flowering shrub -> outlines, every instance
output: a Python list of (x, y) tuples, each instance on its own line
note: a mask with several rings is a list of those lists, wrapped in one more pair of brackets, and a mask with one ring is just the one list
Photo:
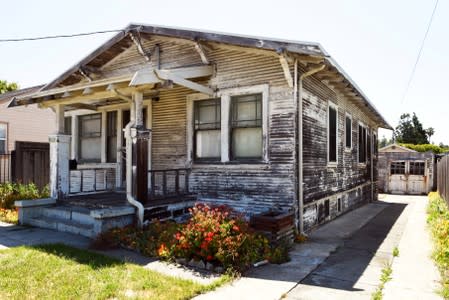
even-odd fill
[(232, 267), (238, 269), (244, 268), (251, 263), (257, 260), (265, 258), (269, 250), (268, 240), (262, 236), (254, 234), (250, 229), (248, 223), (244, 221), (242, 217), (238, 215), (229, 208), (224, 206), (212, 207), (202, 204), (198, 204), (190, 210), (192, 216), (188, 223), (175, 235), (176, 242), (171, 249), (171, 254), (175, 257), (200, 260), (217, 263), (226, 268)]
[(0, 208), (0, 221), (10, 223), (17, 224), (18, 222), (18, 213), (16, 209), (8, 209)]
[(137, 229), (133, 226), (129, 226), (122, 228), (115, 228), (101, 234), (95, 239), (91, 245), (92, 248), (97, 249), (107, 249), (114, 248), (121, 246), (129, 249), (136, 250), (144, 255), (151, 256), (163, 256), (164, 253), (161, 249), (168, 247), (164, 245), (171, 245), (175, 243), (175, 233), (178, 231), (179, 225), (173, 222), (166, 222), (162, 223), (157, 221), (141, 229)]
[(40, 191), (35, 184), (32, 183), (28, 184), (8, 183), (0, 184), (0, 208), (10, 209), (14, 208), (14, 202), (19, 200), (32, 199), (44, 198), (49, 197), (49, 191), (48, 187), (45, 187)]
[(100, 234), (91, 246), (97, 249), (113, 248), (120, 246), (137, 251), (148, 256), (156, 256), (169, 259), (182, 258), (188, 261), (192, 259), (211, 263), (216, 266), (220, 266), (226, 269), (243, 270), (252, 263), (266, 259), (274, 263), (280, 263), (288, 261), (288, 247), (281, 245), (271, 248), (267, 239), (263, 236), (252, 231), (248, 224), (242, 217), (226, 206), (212, 207), (202, 204), (198, 204), (190, 210), (191, 217), (187, 224), (177, 224), (173, 222), (161, 222), (157, 221), (140, 230), (130, 226), (123, 228), (116, 228), (104, 233)]

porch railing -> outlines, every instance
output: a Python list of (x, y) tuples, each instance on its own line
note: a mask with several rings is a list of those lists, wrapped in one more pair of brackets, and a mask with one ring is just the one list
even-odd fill
[(185, 168), (178, 169), (152, 170), (149, 170), (150, 183), (149, 194), (149, 199), (159, 199), (173, 197), (179, 197), (184, 196), (189, 194), (189, 178), (191, 169)]
[(84, 193), (114, 190), (116, 186), (116, 167), (99, 167), (97, 168), (89, 168), (73, 170), (70, 171), (70, 194)]
[(4, 183), (12, 181), (11, 178), (11, 154), (0, 154), (0, 183)]

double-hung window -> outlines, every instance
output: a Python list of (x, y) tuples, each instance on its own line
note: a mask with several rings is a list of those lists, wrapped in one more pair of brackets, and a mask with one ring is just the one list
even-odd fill
[(329, 104), (328, 109), (328, 162), (331, 163), (336, 163), (337, 161), (337, 144), (338, 146), (337, 139), (337, 108), (335, 105)]
[(93, 114), (91, 115), (84, 115), (79, 117), (79, 156), (81, 161), (92, 162), (97, 162), (101, 161), (101, 114)]
[(352, 119), (350, 115), (346, 115), (345, 120), (345, 145), (346, 149), (351, 149), (352, 147)]
[(237, 160), (256, 159), (262, 159), (262, 103), (262, 94), (252, 94), (250, 95), (235, 96), (231, 97), (231, 159)]
[(196, 160), (220, 160), (221, 152), (221, 99), (209, 99), (205, 100), (195, 101), (194, 106), (194, 151)]
[(7, 124), (1, 123), (0, 124), (0, 154), (6, 154), (7, 152)]
[(358, 162), (361, 163), (366, 163), (366, 159), (367, 137), (367, 133), (365, 125), (359, 124), (358, 129)]

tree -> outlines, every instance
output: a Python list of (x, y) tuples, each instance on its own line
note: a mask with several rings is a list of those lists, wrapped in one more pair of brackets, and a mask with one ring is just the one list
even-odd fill
[[(405, 113), (400, 116), (399, 123), (394, 132), (395, 137), (397, 142), (401, 143), (418, 144), (429, 144), (428, 136), (428, 132), (424, 129), (422, 124), (414, 112), (412, 117), (409, 113)], [(434, 133), (433, 127), (430, 133), (433, 135)]]
[(393, 140), (391, 139), (387, 139), (384, 134), (382, 137), (383, 138), (379, 140), (378, 145), (379, 148), (382, 148), (388, 145), (393, 144)]
[(428, 127), (430, 128), (426, 129), (426, 133), (430, 144), (431, 138), (431, 136), (433, 136), (435, 132), (433, 127)]
[(11, 82), (13, 83), (9, 83), (5, 80), (0, 80), (0, 94), (7, 93), (5, 92), (13, 91), (18, 89), (18, 87), (17, 83)]

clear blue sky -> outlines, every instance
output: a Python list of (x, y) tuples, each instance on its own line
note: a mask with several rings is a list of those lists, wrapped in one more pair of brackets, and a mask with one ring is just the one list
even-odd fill
[[(320, 42), (362, 89), (393, 127), (397, 125), (400, 114), (404, 112), (416, 112), (425, 127), (434, 127), (436, 132), (431, 141), (437, 143), (442, 142), (449, 144), (448, 124), (449, 112), (447, 86), (449, 82), (449, 1), (440, 1), (416, 74), (404, 102), (401, 101), (435, 2), (419, 0), (334, 1), (297, 1), (236, 1), (232, 0), (222, 1), (113, 1), (30, 1), (17, 0), (2, 2), (0, 24), (0, 38), (11, 38), (63, 34), (122, 28), (131, 22), (135, 22), (221, 31), (234, 33)], [(0, 79), (17, 82), (24, 87), (48, 82), (70, 67), (106, 40), (111, 34), (89, 37), (17, 43), (0, 43), (0, 53), (2, 60), (0, 70)], [(380, 133), (388, 136), (390, 132)]]

